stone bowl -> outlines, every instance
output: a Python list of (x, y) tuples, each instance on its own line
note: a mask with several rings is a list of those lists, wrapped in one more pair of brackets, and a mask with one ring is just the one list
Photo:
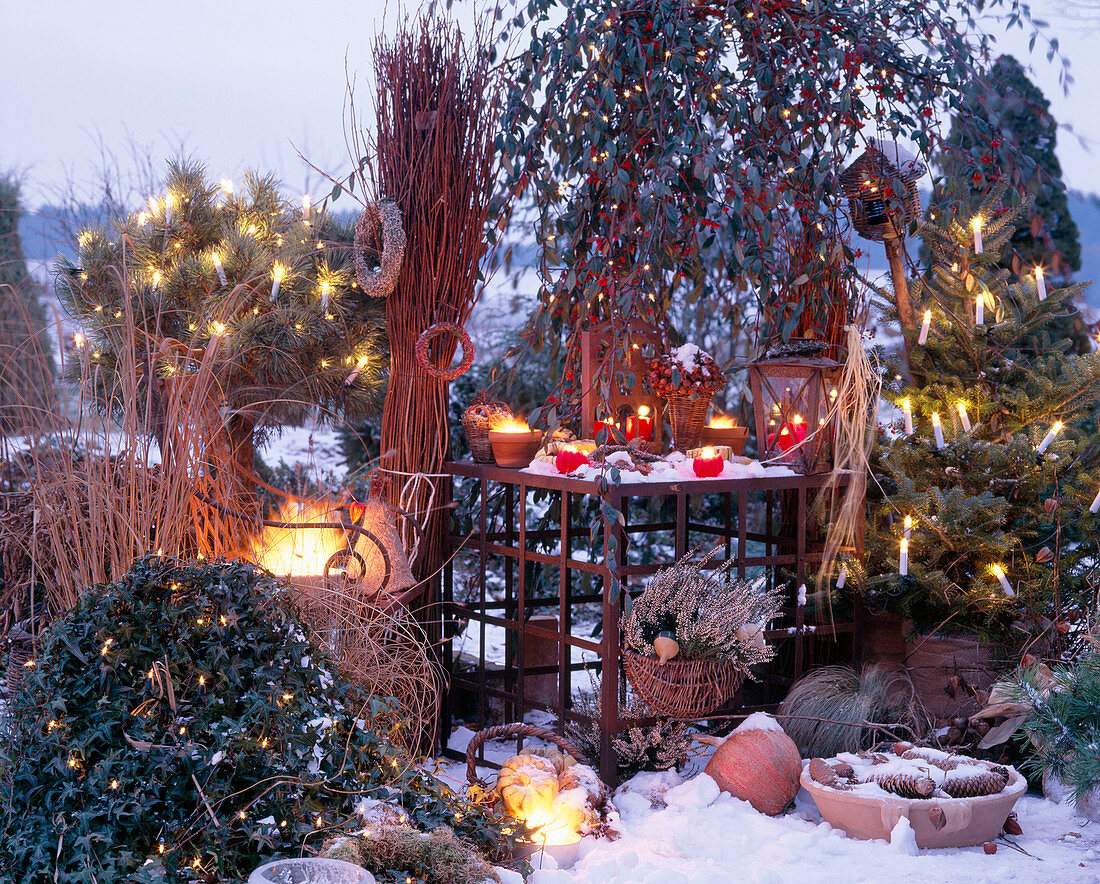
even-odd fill
[[(977, 845), (996, 839), (1016, 802), (1027, 791), (1027, 781), (1018, 772), (1010, 768), (1010, 781), (1000, 793), (969, 798), (909, 799), (891, 795), (868, 795), (853, 791), (838, 791), (819, 784), (811, 778), (807, 768), (802, 771), (800, 782), (813, 799), (825, 821), (855, 838), (889, 840), (892, 830), (902, 816), (908, 817), (919, 848), (951, 848)], [(929, 812), (936, 808), (943, 811), (945, 823), (937, 829)]]
[(248, 880), (248, 884), (376, 884), (376, 880), (370, 872), (356, 865), (339, 860), (320, 858), (280, 859), (264, 865), (252, 872)]

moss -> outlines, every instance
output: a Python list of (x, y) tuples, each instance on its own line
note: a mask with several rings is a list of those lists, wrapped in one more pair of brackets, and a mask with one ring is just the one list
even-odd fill
[(440, 827), (426, 835), (408, 827), (383, 824), (369, 829), (369, 833), (339, 840), (326, 851), (326, 856), (364, 866), (382, 881), (404, 882), (408, 875), (425, 884), (482, 884), (500, 880), (493, 868), (471, 847), (459, 839), (449, 827)]

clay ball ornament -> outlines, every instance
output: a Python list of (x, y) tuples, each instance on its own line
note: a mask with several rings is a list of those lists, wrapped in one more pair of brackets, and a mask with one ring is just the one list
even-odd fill
[(653, 644), (654, 650), (658, 657), (660, 665), (664, 665), (679, 654), (680, 647), (671, 632), (663, 631), (654, 639)]
[(756, 811), (770, 815), (778, 815), (793, 801), (799, 790), (802, 769), (801, 756), (795, 743), (785, 733), (773, 717), (762, 713), (754, 713), (723, 741), (706, 766), (705, 772), (715, 780), (721, 790), (748, 802)]

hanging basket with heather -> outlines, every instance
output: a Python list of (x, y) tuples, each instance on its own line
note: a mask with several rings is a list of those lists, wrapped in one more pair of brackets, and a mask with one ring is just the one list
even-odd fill
[(764, 641), (764, 629), (782, 604), (778, 593), (767, 590), (761, 580), (739, 580), (730, 573), (737, 561), (729, 559), (711, 570), (711, 563), (720, 550), (720, 546), (697, 560), (694, 552), (656, 574), (622, 619), (623, 667), (634, 691), (660, 714), (686, 718), (704, 716), (732, 698), (753, 665), (769, 660), (774, 652)]
[(684, 344), (649, 361), (647, 381), (654, 394), (668, 400), (668, 413), (675, 447), (684, 451), (698, 446), (711, 400), (715, 393), (724, 387), (726, 378), (716, 361), (694, 344)]

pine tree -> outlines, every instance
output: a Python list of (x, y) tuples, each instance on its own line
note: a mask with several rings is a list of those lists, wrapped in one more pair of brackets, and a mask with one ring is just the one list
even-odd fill
[(0, 433), (26, 430), (28, 420), (37, 427), (45, 401), (45, 391), (52, 384), (55, 371), (52, 343), (46, 331), (47, 323), (45, 310), (39, 296), (41, 287), (29, 276), (18, 227), (22, 212), (19, 183), (11, 174), (0, 176)]
[[(352, 226), (286, 202), (274, 177), (248, 174), (241, 193), (212, 184), (199, 164), (169, 164), (166, 196), (152, 198), (146, 210), (80, 233), (76, 261), (60, 259), (56, 291), (81, 326), (79, 342), (95, 365), (96, 393), (109, 411), (113, 372), (127, 370), (119, 352), (136, 334), (146, 342), (137, 362), (152, 367), (145, 375), (162, 379), (178, 365), (165, 356), (181, 347), (199, 357), (215, 344), (214, 371), (223, 397), (224, 426), (235, 462), (248, 473), (253, 469), (254, 446), (264, 433), (317, 416), (324, 420), (355, 419), (377, 411), (388, 358), (384, 334), (384, 302), (366, 296), (355, 281)], [(155, 390), (147, 428), (166, 451), (173, 432), (157, 412)]]
[(1048, 273), (1068, 275), (1081, 267), (1079, 233), (1069, 209), (1060, 163), (1056, 154), (1058, 127), (1043, 92), (1030, 81), (1024, 68), (1012, 56), (1001, 55), (987, 74), (972, 81), (954, 118), (947, 142), (937, 161), (943, 175), (929, 206), (929, 218), (941, 215), (969, 218), (1002, 178), (1001, 169), (1013, 168), (1011, 186), (1034, 197), (1033, 211), (1019, 215), (1011, 233), (1010, 247), (1001, 258), (1004, 266), (1023, 276), (1038, 264), (1046, 267)]
[[(931, 311), (931, 328), (923, 346), (916, 330), (907, 331), (913, 382), (907, 384), (891, 369), (884, 394), (911, 409), (914, 432), (883, 432), (874, 457), (874, 483), (883, 495), (873, 503), (864, 566), (855, 566), (873, 602), (913, 619), (920, 630), (962, 630), (1008, 640), (1010, 624), (1022, 622), (1031, 634), (1090, 615), (1097, 577), (1100, 519), (1088, 511), (1100, 484), (1100, 430), (1088, 413), (1100, 397), (1100, 354), (1075, 355), (1051, 330), (1067, 312), (1080, 286), (1052, 290), (1042, 300), (1035, 276), (1014, 281), (1000, 262), (1026, 201), (1011, 213), (992, 214), (1004, 195), (999, 187), (982, 206), (984, 254), (976, 254), (971, 226), (944, 219), (937, 225), (923, 224), (920, 235), (930, 244), (933, 263), (924, 277), (913, 281), (912, 295), (918, 316)], [(907, 576), (899, 575), (905, 516), (911, 517)], [(1056, 436), (1042, 454), (1036, 450), (1052, 427)], [(945, 444), (937, 445), (932, 422), (938, 416)], [(984, 299), (984, 322), (976, 323), (978, 295)]]

